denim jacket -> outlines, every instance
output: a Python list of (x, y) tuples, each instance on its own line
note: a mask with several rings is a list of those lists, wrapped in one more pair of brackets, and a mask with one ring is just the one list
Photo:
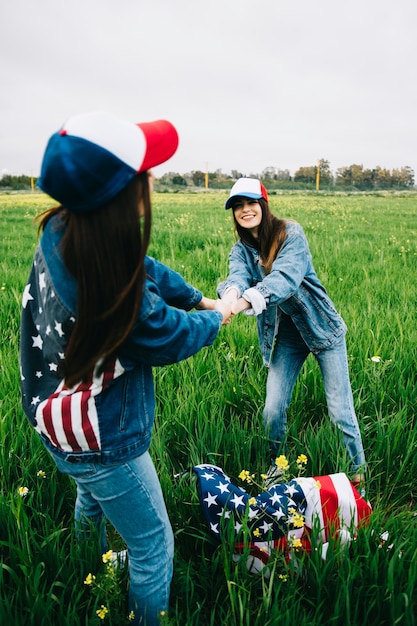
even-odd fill
[(110, 464), (130, 459), (145, 452), (150, 444), (155, 402), (152, 367), (175, 363), (191, 356), (204, 347), (212, 344), (221, 326), (223, 316), (217, 311), (203, 311), (187, 312), (200, 302), (202, 293), (184, 281), (182, 276), (150, 257), (146, 257), (146, 280), (142, 303), (135, 326), (112, 363), (102, 372), (98, 364), (88, 380), (69, 389), (65, 386), (60, 366), (77, 313), (77, 284), (64, 265), (59, 248), (64, 228), (59, 226), (59, 218), (53, 218), (47, 224), (36, 252), (28, 283), (24, 291), (22, 304), (20, 355), (22, 403), (29, 420), (39, 433), (45, 445), (58, 456), (70, 462), (95, 462)]
[(266, 275), (258, 251), (239, 240), (232, 248), (229, 258), (229, 277), (218, 285), (217, 291), (220, 298), (229, 287), (236, 287), (239, 298), (246, 289), (254, 287), (262, 294), (267, 303), (267, 307), (257, 318), (257, 328), (261, 351), (265, 364), (269, 366), (274, 342), (282, 313), (289, 315), (311, 352), (317, 353), (339, 341), (346, 332), (346, 326), (317, 276), (313, 266), (311, 255), (306, 237), (301, 226), (297, 222), (288, 221), (286, 225), (286, 238), (278, 256), (274, 262), (270, 273)]

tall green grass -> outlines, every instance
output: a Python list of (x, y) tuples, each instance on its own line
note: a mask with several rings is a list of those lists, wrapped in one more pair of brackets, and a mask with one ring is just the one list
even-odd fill
[[(233, 563), (230, 546), (216, 544), (209, 534), (200, 509), (192, 465), (207, 462), (221, 466), (235, 479), (243, 468), (260, 474), (268, 466), (262, 420), (266, 375), (258, 350), (254, 319), (240, 316), (222, 329), (214, 345), (184, 362), (154, 371), (157, 397), (156, 422), (151, 451), (159, 474), (177, 541), (170, 613), (163, 623), (178, 626), (333, 624), (344, 625), (416, 624), (417, 606), (417, 429), (415, 424), (417, 344), (416, 303), (417, 237), (417, 197), (413, 195), (324, 195), (315, 193), (271, 195), (271, 206), (278, 215), (298, 220), (306, 230), (317, 271), (350, 329), (347, 337), (352, 385), (369, 467), (367, 493), (374, 509), (372, 520), (345, 552), (333, 551), (325, 563), (314, 552), (295, 572), (278, 556), (271, 566), (270, 580), (249, 574), (243, 562)], [(0, 470), (0, 624), (45, 626), (56, 625), (92, 625), (102, 622), (95, 613), (102, 603), (111, 608), (103, 623), (128, 624), (125, 604), (128, 584), (126, 570), (118, 572), (117, 589), (98, 596), (83, 582), (89, 571), (98, 574), (104, 569), (93, 547), (83, 551), (74, 543), (73, 517), (74, 485), (56, 471), (22, 412), (19, 395), (18, 343), (20, 303), (37, 239), (32, 217), (51, 204), (44, 195), (0, 195)], [(150, 254), (174, 268), (208, 296), (215, 297), (216, 284), (227, 275), (227, 257), (234, 238), (230, 213), (223, 210), (226, 194), (216, 192), (196, 194), (154, 194), (153, 230)], [(309, 459), (307, 474), (316, 475), (349, 470), (342, 443), (328, 421), (320, 374), (314, 359), (308, 359), (300, 376), (289, 412), (289, 458), (305, 452)], [(112, 546), (121, 548), (121, 541), (110, 528)], [(379, 535), (388, 530), (390, 538), (383, 544)], [(28, 487), (28, 495), (19, 496), (18, 487)]]

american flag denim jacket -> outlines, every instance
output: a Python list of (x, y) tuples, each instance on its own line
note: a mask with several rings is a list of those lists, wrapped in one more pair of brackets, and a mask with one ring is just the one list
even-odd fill
[(65, 356), (65, 349), (75, 321), (77, 308), (77, 286), (75, 280), (67, 271), (59, 251), (63, 230), (55, 217), (47, 224), (36, 252), (29, 278), (22, 299), (20, 363), (22, 402), (24, 411), (46, 446), (63, 459), (72, 462), (94, 462), (109, 464), (131, 459), (145, 452), (150, 444), (155, 402), (152, 367), (170, 364), (189, 357), (205, 346), (211, 345), (218, 334), (223, 316), (217, 311), (197, 311), (188, 313), (202, 298), (201, 292), (185, 282), (181, 275), (150, 257), (146, 257), (147, 276), (142, 303), (137, 322), (113, 363), (102, 373), (98, 363), (88, 380), (69, 389), (65, 386), (60, 366)]

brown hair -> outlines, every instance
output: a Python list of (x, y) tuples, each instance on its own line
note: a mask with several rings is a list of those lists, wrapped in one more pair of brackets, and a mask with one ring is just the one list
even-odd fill
[[(59, 206), (39, 216), (39, 230), (43, 230), (47, 222), (56, 214), (61, 214), (66, 230), (61, 243), (62, 258), (67, 268), (78, 283), (78, 305), (75, 324), (65, 351), (65, 359), (63, 368), (66, 386), (70, 387), (81, 381), (85, 381), (101, 358), (103, 370), (105, 363), (115, 356), (117, 350), (128, 336), (137, 318), (141, 303), (145, 278), (145, 267), (144, 260), (149, 243), (151, 226), (151, 208), (148, 175), (146, 171), (137, 175), (116, 197), (100, 208), (91, 212), (77, 214)], [(143, 224), (139, 216), (139, 204), (143, 209)]]
[(238, 235), (242, 241), (259, 251), (261, 259), (267, 274), (271, 271), (272, 265), (279, 253), (285, 240), (286, 234), (286, 226), (287, 220), (276, 217), (271, 211), (268, 203), (263, 197), (258, 200), (262, 210), (262, 219), (258, 229), (258, 237), (256, 238), (246, 229), (240, 226), (234, 217), (235, 228)]

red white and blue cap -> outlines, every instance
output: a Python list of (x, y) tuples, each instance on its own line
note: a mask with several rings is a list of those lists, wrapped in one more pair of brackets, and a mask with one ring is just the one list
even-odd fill
[(104, 112), (92, 112), (69, 118), (58, 132), (54, 133), (49, 140), (43, 158), (40, 177), (36, 183), (41, 189), (69, 210), (80, 213), (91, 211), (103, 205), (115, 197), (130, 181), (138, 173), (149, 169), (166, 161), (176, 152), (179, 140), (177, 131), (169, 121), (163, 120), (134, 124)]
[(228, 199), (225, 205), (225, 209), (231, 208), (235, 199), (238, 197), (257, 199), (264, 198), (268, 203), (268, 195), (266, 189), (260, 180), (252, 178), (240, 178), (235, 183), (232, 188)]

